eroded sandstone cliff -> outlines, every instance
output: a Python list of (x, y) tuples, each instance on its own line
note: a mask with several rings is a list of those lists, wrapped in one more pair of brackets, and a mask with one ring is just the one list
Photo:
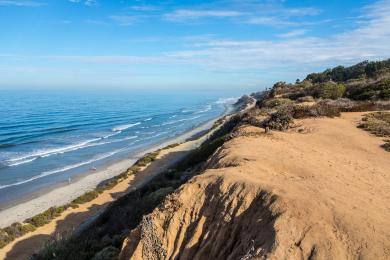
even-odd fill
[(140, 225), (132, 231), (124, 243), (120, 259), (250, 259), (254, 258), (281, 259), (390, 259), (390, 154), (379, 147), (382, 140), (356, 128), (356, 122), (362, 114), (350, 113), (336, 119), (306, 119), (299, 122), (302, 126), (285, 133), (277, 132), (266, 135), (262, 129), (249, 126), (240, 127), (236, 137), (224, 144), (209, 160), (203, 173), (193, 178), (170, 196), (150, 214), (144, 217)]

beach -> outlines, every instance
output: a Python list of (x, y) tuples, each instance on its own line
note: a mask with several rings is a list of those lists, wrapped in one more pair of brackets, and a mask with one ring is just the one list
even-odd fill
[[(109, 165), (94, 170), (90, 170), (86, 173), (81, 174), (69, 184), (65, 183), (60, 186), (41, 194), (36, 194), (36, 197), (29, 199), (0, 211), (0, 227), (5, 227), (15, 222), (21, 222), (28, 218), (40, 213), (51, 207), (56, 206), (64, 205), (88, 191), (96, 188), (99, 183), (118, 175), (126, 170), (133, 165), (136, 160), (146, 153), (151, 152), (172, 144), (178, 143), (182, 143), (191, 138), (210, 129), (217, 119), (213, 119), (190, 130), (172, 139), (163, 142), (140, 152), (134, 157), (124, 159)], [(190, 150), (199, 145), (204, 136), (200, 138), (188, 142), (179, 147), (181, 149)]]
[[(181, 143), (177, 146), (160, 151), (156, 160), (149, 165), (145, 167), (138, 173), (129, 177), (112, 188), (103, 192), (95, 199), (89, 202), (82, 204), (77, 208), (69, 208), (63, 212), (60, 216), (49, 223), (41, 227), (16, 239), (11, 243), (0, 249), (0, 259), (26, 259), (41, 248), (44, 244), (52, 238), (58, 236), (63, 236), (81, 229), (95, 219), (112, 202), (119, 197), (140, 187), (147, 183), (155, 176), (162, 172), (182, 159), (192, 150), (196, 148), (206, 140), (217, 128), (211, 129), (217, 119), (213, 119), (171, 140), (168, 140), (154, 147), (145, 150), (142, 154), (155, 151), (171, 144)], [(93, 189), (102, 181), (118, 175), (130, 167), (136, 161), (136, 157), (131, 159), (123, 160), (99, 170), (80, 179), (76, 182), (53, 190), (29, 201), (20, 204), (0, 212), (1, 224), (5, 226), (17, 221), (22, 221), (25, 219), (41, 212), (52, 206), (64, 205), (73, 199), (89, 190)]]

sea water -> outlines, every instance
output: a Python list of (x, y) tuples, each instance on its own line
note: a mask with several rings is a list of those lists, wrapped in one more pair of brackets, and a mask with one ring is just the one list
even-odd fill
[(227, 106), (243, 93), (236, 91), (118, 91), (65, 91), (1, 90), (0, 95), (0, 206), (18, 198), (71, 179), (76, 174), (82, 173), (127, 157), (136, 152), (175, 137), (203, 123), (223, 114)]

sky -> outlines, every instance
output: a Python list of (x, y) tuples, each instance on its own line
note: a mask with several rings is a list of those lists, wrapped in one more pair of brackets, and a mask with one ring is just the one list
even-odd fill
[(193, 89), (232, 89), (236, 88), (249, 89), (270, 87), (276, 81), (291, 82), (298, 78), (303, 79), (306, 74), (338, 65), (349, 65), (365, 60), (377, 60), (390, 58), (390, 0), (369, 1), (365, 0), (235, 0), (203, 1), (169, 0), (163, 1), (121, 0), (0, 0), (0, 89), (27, 88), (128, 88), (152, 89), (156, 88)]

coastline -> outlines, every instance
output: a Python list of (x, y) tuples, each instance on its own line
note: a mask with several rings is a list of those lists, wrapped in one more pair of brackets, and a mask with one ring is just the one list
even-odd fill
[(7, 207), (0, 211), (0, 228), (8, 226), (15, 222), (22, 222), (27, 219), (44, 211), (51, 207), (64, 205), (70, 202), (74, 199), (88, 191), (95, 189), (101, 183), (120, 174), (125, 171), (135, 163), (144, 154), (158, 150), (171, 144), (178, 143), (187, 144), (184, 149), (187, 151), (194, 149), (203, 141), (202, 139), (212, 127), (215, 121), (229, 113), (230, 109), (225, 109), (224, 113), (217, 117), (195, 127), (173, 138), (161, 142), (153, 146), (137, 152), (133, 156), (125, 158), (99, 168), (94, 171), (90, 170), (76, 175), (73, 182), (69, 183), (61, 183), (32, 194), (32, 198), (23, 198), (17, 200)]

